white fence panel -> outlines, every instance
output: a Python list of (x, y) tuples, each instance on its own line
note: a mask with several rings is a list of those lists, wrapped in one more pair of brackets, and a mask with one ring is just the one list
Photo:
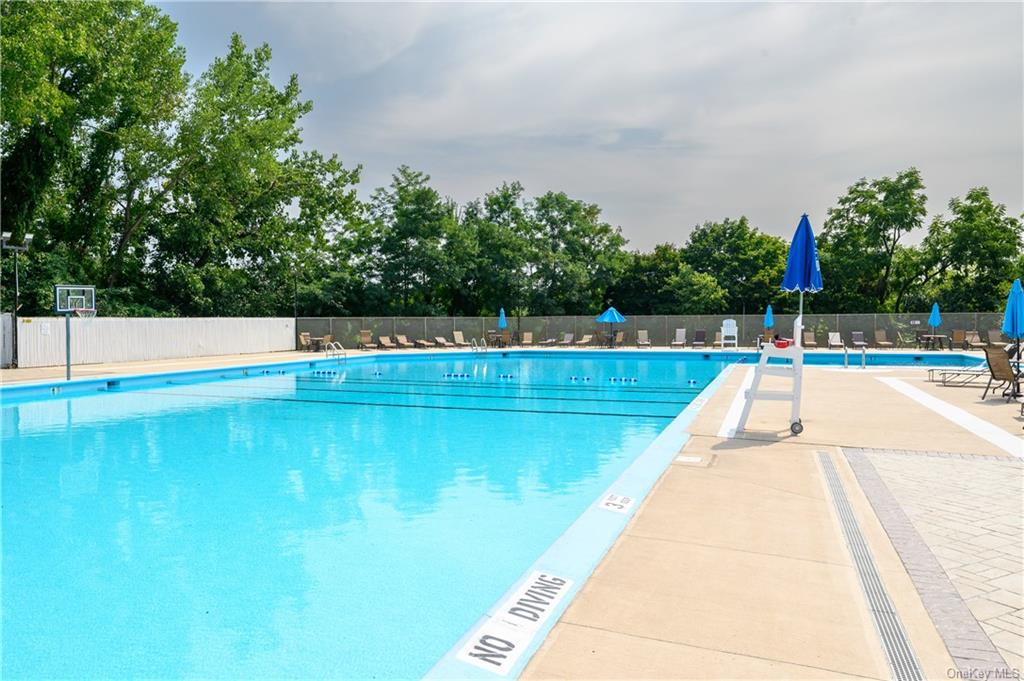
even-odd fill
[[(71, 318), (72, 364), (84, 364), (164, 359), (293, 350), (295, 346), (295, 321), (290, 318), (131, 318), (100, 317), (91, 319)], [(65, 360), (65, 319), (57, 317), (25, 317), (18, 320), (19, 367), (53, 366), (63, 364)]]
[(0, 367), (10, 367), (13, 359), (13, 326), (11, 313), (2, 313), (0, 316)]

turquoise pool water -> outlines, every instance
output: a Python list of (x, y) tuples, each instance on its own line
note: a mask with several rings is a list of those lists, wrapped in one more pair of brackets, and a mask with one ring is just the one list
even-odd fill
[(85, 383), (83, 395), (5, 392), (2, 404), (3, 678), (256, 677), (415, 678), (425, 673), (622, 472), (729, 360), (595, 353), (584, 356), (393, 358), (311, 368), (267, 368), (247, 377), (225, 369), (226, 377), (173, 375), (134, 384)]

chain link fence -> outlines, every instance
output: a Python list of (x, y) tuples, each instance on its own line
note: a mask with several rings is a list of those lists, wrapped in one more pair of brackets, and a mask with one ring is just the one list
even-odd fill
[[(461, 332), (466, 342), (486, 340), (490, 342), (499, 334), (497, 317), (321, 317), (296, 319), (296, 334), (308, 333), (314, 338), (328, 337), (351, 349), (358, 346), (361, 330), (369, 331), (375, 341), (381, 336), (404, 335), (410, 342), (420, 339), (434, 340), (436, 336), (452, 341), (455, 331)], [(827, 347), (829, 333), (838, 332), (845, 343), (850, 344), (854, 332), (863, 333), (866, 342), (873, 347), (881, 340), (893, 343), (894, 347), (917, 347), (919, 335), (933, 333), (928, 324), (929, 312), (892, 314), (805, 314), (804, 320), (805, 333), (812, 334), (819, 347)], [(613, 325), (613, 332), (624, 332), (626, 346), (636, 346), (638, 331), (646, 331), (652, 345), (667, 347), (675, 337), (677, 329), (685, 329), (688, 347), (699, 330), (704, 330), (710, 348), (725, 319), (735, 319), (738, 325), (740, 346), (753, 347), (764, 332), (763, 315), (628, 315), (626, 323)], [(609, 325), (596, 323), (594, 316), (530, 316), (507, 318), (507, 329), (515, 345), (532, 336), (533, 345), (550, 340), (562, 342), (569, 333), (575, 342), (590, 334), (594, 345), (608, 344)], [(1006, 340), (998, 331), (1002, 322), (1001, 313), (942, 313), (943, 324), (934, 333), (960, 339), (960, 332), (976, 332), (983, 342), (990, 341), (990, 330), (1000, 342)], [(791, 336), (796, 315), (776, 314), (773, 332), (785, 337)]]

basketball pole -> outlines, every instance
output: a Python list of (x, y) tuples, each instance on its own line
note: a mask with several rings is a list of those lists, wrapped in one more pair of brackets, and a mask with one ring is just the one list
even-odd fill
[(66, 380), (71, 381), (71, 328), (70, 321), (71, 317), (70, 313), (65, 313), (66, 347)]

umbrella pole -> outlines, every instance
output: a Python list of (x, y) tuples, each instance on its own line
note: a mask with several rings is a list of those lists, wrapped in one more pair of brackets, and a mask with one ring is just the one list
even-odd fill
[(794, 340), (796, 346), (802, 346), (802, 334), (803, 322), (802, 318), (803, 310), (803, 292), (801, 289), (799, 299), (799, 308), (797, 320), (794, 331), (796, 336)]

